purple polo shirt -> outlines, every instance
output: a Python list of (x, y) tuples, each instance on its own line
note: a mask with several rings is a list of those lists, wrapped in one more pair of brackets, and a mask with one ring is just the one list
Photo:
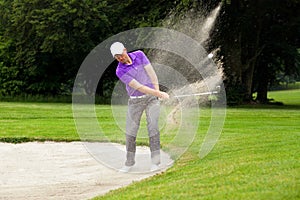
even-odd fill
[(149, 76), (145, 70), (144, 67), (149, 64), (150, 64), (150, 62), (146, 56), (142, 51), (139, 50), (134, 52), (128, 53), (128, 54), (132, 61), (132, 65), (131, 63), (130, 65), (119, 62), (116, 72), (117, 77), (124, 83), (125, 83), (127, 92), (129, 96), (140, 96), (145, 94), (141, 92), (132, 88), (127, 84), (134, 79), (143, 85), (147, 86), (154, 89), (154, 87)]

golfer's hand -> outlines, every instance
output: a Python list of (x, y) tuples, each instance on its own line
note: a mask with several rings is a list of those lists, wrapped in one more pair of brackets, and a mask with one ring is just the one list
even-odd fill
[(160, 95), (159, 98), (164, 100), (165, 99), (169, 99), (169, 95), (165, 92), (160, 91)]

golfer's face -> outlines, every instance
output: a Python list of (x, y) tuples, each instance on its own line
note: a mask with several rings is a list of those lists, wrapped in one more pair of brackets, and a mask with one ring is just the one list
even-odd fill
[(129, 61), (129, 59), (126, 51), (125, 48), (122, 54), (119, 54), (115, 55), (116, 60), (119, 62), (124, 63), (128, 63)]

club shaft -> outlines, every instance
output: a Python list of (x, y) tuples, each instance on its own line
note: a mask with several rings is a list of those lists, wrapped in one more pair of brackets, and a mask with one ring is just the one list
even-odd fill
[(179, 95), (173, 96), (176, 98), (188, 97), (193, 96), (202, 96), (207, 95), (216, 94), (219, 92), (217, 91), (213, 91), (209, 92), (205, 92), (201, 93), (189, 94)]

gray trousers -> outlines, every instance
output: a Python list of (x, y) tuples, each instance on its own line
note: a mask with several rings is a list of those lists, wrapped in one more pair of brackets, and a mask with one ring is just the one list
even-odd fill
[(145, 98), (141, 98), (131, 99), (128, 100), (128, 108), (126, 122), (126, 159), (125, 166), (131, 166), (135, 164), (136, 142), (137, 133), (140, 125), (141, 116), (145, 110), (146, 115), (147, 125), (149, 140), (149, 144), (151, 155), (151, 159), (153, 164), (160, 164), (160, 136), (158, 123), (160, 111), (160, 103), (157, 97), (147, 95)]

